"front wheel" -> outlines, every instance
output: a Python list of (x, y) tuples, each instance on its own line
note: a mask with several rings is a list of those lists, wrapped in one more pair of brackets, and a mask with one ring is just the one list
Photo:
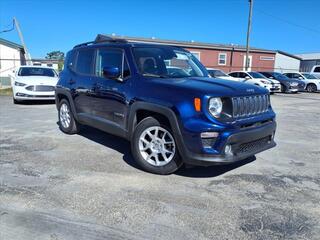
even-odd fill
[(58, 111), (59, 125), (60, 129), (65, 133), (70, 134), (74, 134), (79, 132), (79, 125), (76, 121), (71, 110), (69, 102), (65, 99), (62, 99), (59, 105)]
[(316, 92), (317, 90), (317, 86), (314, 84), (308, 84), (306, 90), (309, 92)]
[(141, 121), (136, 128), (134, 132), (133, 136), (131, 140), (131, 150), (134, 157), (138, 164), (145, 170), (153, 173), (165, 175), (170, 174), (176, 171), (182, 165), (182, 161), (179, 157), (177, 146), (171, 130), (169, 127), (162, 124), (159, 121), (152, 117), (148, 117)]

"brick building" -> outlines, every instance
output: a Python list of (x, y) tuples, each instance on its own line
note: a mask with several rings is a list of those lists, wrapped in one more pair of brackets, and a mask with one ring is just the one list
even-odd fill
[[(137, 42), (152, 43), (165, 44), (182, 47), (188, 50), (194, 54), (206, 67), (211, 68), (215, 68), (220, 69), (226, 72), (234, 71), (239, 70), (244, 70), (246, 50), (244, 46), (234, 45), (215, 44), (207, 43), (203, 43), (191, 41), (183, 41), (167, 40), (152, 38), (124, 37), (117, 36), (117, 38), (123, 38), (129, 41)], [(254, 48), (251, 48), (249, 56), (250, 62), (250, 70), (255, 71), (272, 71), (274, 68), (276, 52), (270, 50)], [(106, 36), (114, 37), (110, 35), (106, 35)]]

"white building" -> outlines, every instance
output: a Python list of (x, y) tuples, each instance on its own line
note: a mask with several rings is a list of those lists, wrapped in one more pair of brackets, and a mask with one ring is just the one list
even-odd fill
[(276, 53), (275, 60), (275, 66), (274, 64), (275, 71), (282, 73), (289, 72), (299, 71), (300, 67), (301, 58), (297, 56), (281, 51), (278, 50)]
[(59, 60), (49, 59), (32, 59), (32, 62), (33, 66), (43, 66), (50, 67), (54, 68), (57, 72), (58, 70), (58, 68)]
[(22, 46), (13, 42), (0, 38), (0, 87), (2, 86), (6, 86), (10, 85), (10, 75), (12, 75), (14, 69), (20, 66), (21, 65), (25, 65), (26, 61), (25, 62), (24, 50)]

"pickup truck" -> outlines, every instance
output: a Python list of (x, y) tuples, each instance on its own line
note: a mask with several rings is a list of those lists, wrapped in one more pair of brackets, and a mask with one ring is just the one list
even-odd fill
[(320, 65), (315, 65), (311, 70), (310, 74), (314, 75), (315, 76), (320, 79)]

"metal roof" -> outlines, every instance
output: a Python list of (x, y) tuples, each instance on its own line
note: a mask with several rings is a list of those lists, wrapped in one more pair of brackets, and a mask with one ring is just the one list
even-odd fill
[(9, 47), (17, 49), (21, 49), (22, 50), (24, 49), (22, 45), (18, 44), (2, 38), (0, 38), (0, 44), (2, 44)]
[(303, 54), (297, 54), (295, 55), (299, 57), (303, 60), (319, 60), (320, 58), (320, 53), (307, 53)]
[(302, 60), (302, 58), (296, 55), (291, 54), (280, 50), (277, 50), (277, 53), (288, 56), (288, 57), (295, 58), (295, 59)]
[[(135, 37), (125, 36), (118, 36), (107, 34), (98, 34), (96, 39), (102, 37), (102, 36), (115, 38), (120, 39), (124, 39), (130, 42), (149, 43), (159, 44), (163, 44), (182, 47), (186, 48), (209, 49), (223, 50), (227, 50), (246, 51), (246, 46), (227, 44), (221, 44), (207, 43), (191, 41), (183, 41), (171, 40), (152, 38)], [(256, 48), (250, 48), (250, 52), (276, 53), (275, 51), (271, 50)]]

